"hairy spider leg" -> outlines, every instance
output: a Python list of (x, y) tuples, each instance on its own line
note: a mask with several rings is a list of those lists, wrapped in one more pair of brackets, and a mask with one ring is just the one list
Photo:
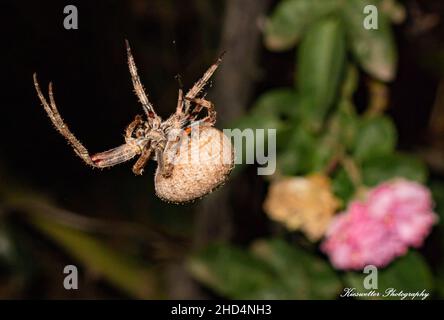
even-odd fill
[(96, 167), (103, 168), (113, 166), (127, 161), (133, 159), (137, 155), (141, 153), (140, 147), (136, 144), (124, 144), (122, 145), (107, 151), (95, 154), (91, 158), (94, 163)]
[(158, 167), (160, 171), (160, 172), (164, 177), (168, 177), (171, 176), (173, 168), (173, 165), (165, 161), (166, 153), (165, 153), (163, 148), (157, 148), (155, 152), (156, 154), (156, 159), (158, 163)]
[[(175, 119), (179, 119), (173, 127), (182, 129), (186, 122), (197, 124), (204, 123), (211, 126), (215, 124), (216, 120), (216, 114), (214, 106), (211, 102), (201, 98), (196, 100), (196, 97), (205, 86), (220, 64), (225, 53), (224, 51), (218, 58), (214, 64), (210, 66), (201, 79), (196, 82), (194, 86), (190, 89), (184, 98), (183, 95), (182, 85), (179, 77), (179, 87), (178, 101), (175, 115)], [(171, 162), (177, 157), (180, 145), (179, 143), (180, 137), (177, 137), (177, 139), (173, 141), (168, 141), (165, 148), (171, 151), (171, 145), (176, 144), (177, 148), (175, 153), (172, 155), (173, 159), (167, 159), (168, 154), (164, 152), (160, 158), (160, 155), (156, 155), (160, 168), (161, 172), (164, 177), (169, 177), (172, 173), (174, 167)], [(203, 108), (207, 109), (208, 113), (207, 117), (197, 122), (194, 122)], [(191, 113), (190, 111), (191, 102), (195, 103), (197, 106)], [(191, 127), (186, 127), (185, 132), (187, 136), (191, 133)]]
[(176, 110), (176, 115), (183, 115), (184, 100), (183, 93), (183, 89), (181, 88), (179, 88), (178, 95), (178, 100)]
[(194, 85), (187, 93), (185, 99), (186, 99), (185, 104), (185, 113), (187, 113), (188, 112), (190, 107), (190, 103), (189, 99), (194, 99), (203, 89), (220, 64), (226, 52), (225, 51), (221, 54), (220, 54), (216, 61), (210, 66), (204, 74), (201, 79), (198, 80)]
[(131, 75), (134, 90), (148, 118), (151, 119), (158, 118), (158, 117), (154, 110), (153, 106), (148, 99), (140, 79), (138, 75), (137, 69), (131, 50), (128, 40), (125, 40), (127, 52), (129, 70)]
[(49, 92), (50, 104), (48, 103), (41, 90), (38, 82), (36, 72), (33, 76), (35, 88), (38, 96), (46, 112), (56, 129), (68, 142), (73, 148), (76, 154), (86, 163), (94, 167), (95, 165), (90, 156), (88, 151), (69, 129), (67, 125), (63, 120), (57, 108), (55, 101), (53, 92), (52, 83), (49, 83)]
[(138, 175), (142, 175), (144, 168), (151, 157), (154, 147), (153, 149), (152, 145), (149, 145), (144, 148), (141, 155), (133, 166), (132, 170), (134, 174)]
[(41, 90), (37, 78), (37, 76), (34, 72), (34, 83), (37, 94), (46, 112), (56, 129), (68, 142), (71, 145), (75, 152), (84, 162), (93, 167), (102, 168), (114, 165), (129, 160), (140, 153), (140, 148), (135, 145), (137, 144), (125, 144), (113, 149), (90, 156), (88, 151), (74, 135), (69, 129), (67, 125), (63, 120), (57, 108), (54, 97), (52, 83), (49, 83), (49, 97), (50, 103), (48, 103)]
[(207, 109), (207, 116), (197, 122), (202, 123), (204, 122), (209, 125), (212, 126), (215, 124), (216, 120), (216, 114), (215, 107), (213, 103), (207, 100), (200, 98), (186, 98), (188, 97), (184, 98), (188, 101), (195, 103), (197, 106), (189, 115), (189, 120), (191, 123), (195, 122), (195, 121), (199, 114), (204, 108)]
[(136, 128), (143, 123), (142, 117), (139, 115), (137, 115), (133, 121), (128, 125), (125, 131), (125, 135), (124, 135), (126, 143), (128, 143), (133, 139), (132, 136)]

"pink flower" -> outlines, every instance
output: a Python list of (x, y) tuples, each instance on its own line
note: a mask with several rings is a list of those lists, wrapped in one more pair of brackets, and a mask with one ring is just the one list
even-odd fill
[(437, 222), (437, 218), (432, 209), (433, 205), (431, 195), (428, 189), (420, 184), (402, 179), (384, 183), (372, 190), (369, 194), (367, 199), (369, 214), (385, 220), (387, 227), (398, 236), (400, 240), (410, 246), (417, 247), (421, 246), (425, 237), (429, 234), (431, 227)]
[(415, 247), (421, 246), (425, 237), (429, 234), (432, 227), (437, 221), (437, 217), (432, 208), (433, 204), (430, 193), (427, 188), (417, 183), (401, 179), (383, 183), (369, 192), (365, 202), (355, 201), (351, 202), (346, 212), (341, 213), (336, 216), (329, 228), (321, 248), (329, 257), (334, 267), (338, 269), (350, 269), (359, 270), (370, 264), (380, 267), (386, 266), (395, 258), (405, 254), (410, 246)]

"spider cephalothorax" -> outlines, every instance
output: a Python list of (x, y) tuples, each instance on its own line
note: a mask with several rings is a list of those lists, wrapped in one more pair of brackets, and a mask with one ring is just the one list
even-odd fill
[[(145, 92), (138, 75), (137, 70), (128, 42), (126, 42), (129, 68), (135, 92), (143, 108), (146, 119), (139, 115), (129, 124), (125, 131), (125, 144), (104, 152), (98, 153), (91, 156), (88, 151), (72, 133), (61, 117), (57, 109), (53, 94), (52, 83), (49, 84), (49, 104), (41, 91), (34, 73), (34, 82), (37, 93), (44, 108), (55, 127), (69, 142), (78, 156), (91, 166), (101, 168), (109, 167), (129, 160), (137, 156), (140, 156), (133, 167), (133, 172), (138, 175), (143, 174), (143, 169), (150, 158), (158, 162), (155, 178), (156, 194), (164, 200), (174, 202), (186, 202), (201, 197), (210, 192), (224, 182), (234, 166), (234, 151), (230, 140), (219, 130), (213, 127), (216, 120), (216, 114), (213, 103), (198, 96), (201, 92), (221, 61), (221, 57), (208, 69), (200, 80), (184, 95), (180, 87), (176, 112), (164, 121), (157, 115)], [(200, 116), (204, 108), (207, 112), (205, 117)]]

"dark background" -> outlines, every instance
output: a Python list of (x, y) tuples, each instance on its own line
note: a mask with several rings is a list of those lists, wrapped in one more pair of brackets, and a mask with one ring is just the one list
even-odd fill
[[(55, 1), (3, 1), (0, 7), (0, 34), (2, 43), (0, 57), (0, 120), (0, 183), (3, 188), (18, 188), (50, 198), (59, 206), (82, 215), (108, 220), (131, 221), (147, 226), (167, 249), (149, 248), (142, 249), (148, 257), (172, 270), (171, 282), (182, 281), (188, 297), (202, 296), (202, 290), (175, 269), (175, 259), (181, 256), (183, 249), (202, 244), (213, 238), (229, 238), (242, 245), (252, 238), (272, 232), (260, 207), (266, 190), (266, 183), (256, 176), (254, 167), (248, 168), (240, 175), (233, 177), (223, 190), (201, 202), (180, 206), (163, 203), (154, 196), (153, 175), (155, 163), (151, 161), (142, 177), (134, 177), (129, 163), (103, 171), (87, 168), (51, 125), (36, 96), (31, 75), (37, 71), (40, 84), (46, 93), (48, 81), (54, 81), (56, 99), (60, 112), (72, 130), (91, 152), (103, 151), (122, 143), (124, 127), (142, 110), (133, 92), (126, 61), (124, 38), (130, 41), (142, 81), (158, 113), (166, 118), (176, 106), (178, 84), (174, 76), (180, 72), (186, 87), (190, 87), (223, 49), (228, 49), (227, 58), (209, 90), (209, 97), (213, 99), (220, 115), (217, 126), (222, 128), (244, 114), (258, 95), (268, 89), (292, 84), (295, 52), (271, 53), (262, 46), (258, 27), (253, 23), (254, 32), (242, 27), (242, 22), (260, 18), (269, 13), (276, 1), (213, 1), (197, 0)], [(431, 119), (432, 111), (443, 117), (444, 101), (437, 101), (438, 88), (444, 73), (443, 45), (444, 27), (444, 4), (441, 0), (405, 1), (410, 14), (418, 8), (423, 16), (438, 16), (438, 21), (430, 27), (411, 14), (406, 22), (396, 28), (400, 60), (398, 76), (391, 86), (392, 101), (389, 113), (393, 116), (399, 131), (401, 149), (414, 152), (427, 161), (430, 153), (443, 151), (443, 126)], [(27, 238), (37, 246), (32, 256), (34, 267), (40, 270), (30, 286), (18, 293), (6, 286), (6, 280), (0, 280), (0, 297), (63, 297), (67, 295), (86, 297), (116, 297), (122, 293), (94, 281), (85, 280), (86, 289), (79, 293), (60, 291), (61, 267), (70, 262), (69, 258), (52, 246), (51, 242), (29, 228), (17, 215), (17, 225), (32, 235)], [(79, 30), (63, 29), (63, 8), (69, 4), (77, 5), (79, 15)], [(444, 164), (434, 157), (429, 163), (433, 177), (443, 177)], [(233, 32), (227, 24), (228, 18), (238, 22), (238, 32)], [(361, 89), (356, 97), (357, 101), (365, 99), (365, 92)], [(228, 17), (229, 6), (238, 13)], [(235, 61), (243, 53), (243, 61)]]

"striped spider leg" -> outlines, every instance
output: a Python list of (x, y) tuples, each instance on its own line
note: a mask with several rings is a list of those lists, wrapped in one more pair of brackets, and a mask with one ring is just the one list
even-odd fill
[(68, 142), (72, 147), (77, 155), (87, 164), (93, 167), (100, 168), (109, 167), (129, 160), (141, 153), (141, 149), (144, 143), (143, 139), (130, 139), (131, 136), (134, 130), (140, 123), (141, 119), (137, 118), (129, 125), (126, 131), (126, 143), (107, 151), (95, 154), (91, 156), (88, 151), (70, 130), (68, 126), (61, 117), (55, 102), (52, 83), (49, 83), (49, 103), (41, 91), (36, 74), (33, 75), (35, 88), (38, 96), (46, 112), (56, 129)]

